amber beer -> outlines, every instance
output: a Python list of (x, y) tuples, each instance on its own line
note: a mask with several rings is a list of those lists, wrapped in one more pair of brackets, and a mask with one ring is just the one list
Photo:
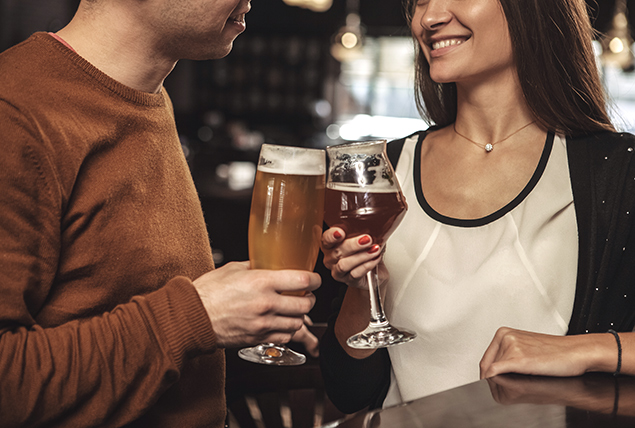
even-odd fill
[[(248, 234), (250, 263), (252, 268), (274, 270), (284, 269), (313, 270), (318, 256), (323, 221), (325, 178), (325, 150), (264, 144), (261, 148), (252, 196)], [(238, 354), (243, 359), (257, 363), (282, 366), (303, 364), (306, 360), (305, 356), (282, 345), (271, 343), (263, 343), (254, 347), (241, 349)], [(304, 291), (282, 293), (284, 294), (305, 295)]]
[(313, 271), (316, 263), (322, 231), (325, 177), (323, 172), (308, 170), (306, 175), (297, 170), (290, 174), (268, 171), (266, 166), (258, 167), (252, 198), (249, 226), (249, 253), (252, 269), (296, 269)]
[(375, 244), (383, 245), (384, 241), (397, 227), (405, 215), (406, 209), (405, 199), (400, 191), (380, 191), (360, 191), (360, 187), (352, 187), (341, 184), (326, 189), (325, 202), (325, 222), (331, 227), (341, 227), (349, 237), (365, 234), (371, 235)]

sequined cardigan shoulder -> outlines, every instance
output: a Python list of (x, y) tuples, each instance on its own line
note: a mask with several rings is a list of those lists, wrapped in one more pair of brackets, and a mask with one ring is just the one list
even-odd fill
[(635, 137), (631, 134), (603, 132), (575, 138), (567, 138), (567, 147), (572, 187), (578, 227), (579, 251), (575, 301), (568, 334), (576, 334), (596, 332), (605, 332), (609, 329), (620, 331), (631, 331), (635, 324)]

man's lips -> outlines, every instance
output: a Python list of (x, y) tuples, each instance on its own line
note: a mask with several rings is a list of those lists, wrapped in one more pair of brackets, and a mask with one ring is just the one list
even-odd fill
[(251, 8), (251, 4), (249, 3), (248, 3), (246, 8), (241, 8), (241, 10), (234, 14), (230, 16), (229, 20), (237, 23), (244, 24), (245, 22), (245, 15), (249, 12)]
[(244, 24), (245, 22), (245, 13), (240, 14), (234, 15), (229, 18), (229, 20), (237, 23)]

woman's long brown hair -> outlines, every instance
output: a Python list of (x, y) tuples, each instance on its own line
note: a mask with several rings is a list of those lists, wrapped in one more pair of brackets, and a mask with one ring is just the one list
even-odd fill
[[(562, 132), (567, 135), (577, 135), (604, 130), (613, 131), (613, 126), (606, 110), (606, 100), (592, 46), (593, 31), (584, 0), (499, 0), (507, 20), (512, 46), (523, 93), (528, 105), (541, 125), (548, 130)], [(432, 81), (429, 74), (429, 66), (416, 40), (415, 73), (415, 98), (418, 110), (427, 121), (443, 127), (455, 122), (457, 112), (456, 85), (452, 83), (437, 83)], [(406, 12), (410, 28), (417, 0), (405, 0)]]

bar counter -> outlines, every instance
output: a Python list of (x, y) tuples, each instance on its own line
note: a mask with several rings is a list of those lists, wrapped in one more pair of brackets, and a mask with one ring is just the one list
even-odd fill
[(488, 427), (587, 428), (635, 427), (635, 377), (622, 376), (600, 373), (590, 373), (580, 377), (560, 378), (528, 376), (511, 374), (498, 376), (432, 395), (399, 406), (352, 415), (348, 418), (325, 425), (324, 428), (444, 428)]

